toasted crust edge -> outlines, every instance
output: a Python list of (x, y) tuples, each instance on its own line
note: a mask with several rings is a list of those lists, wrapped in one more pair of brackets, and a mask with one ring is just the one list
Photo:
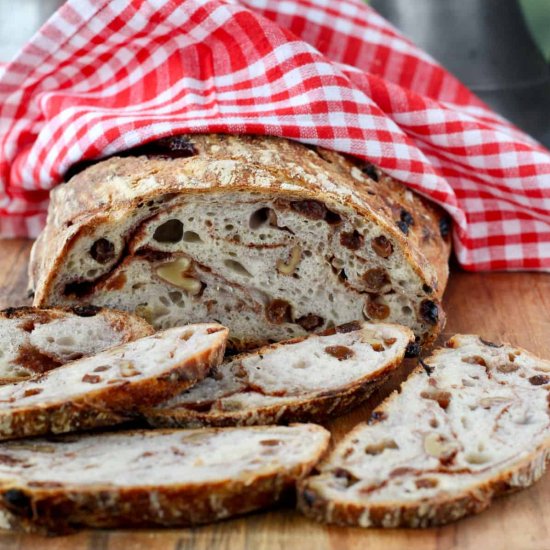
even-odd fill
[[(24, 306), (10, 307), (0, 310), (0, 319), (22, 319), (28, 316), (44, 314), (52, 315), (52, 320), (55, 320), (55, 315), (67, 313), (83, 318), (95, 316), (102, 316), (111, 321), (129, 321), (129, 324), (124, 327), (130, 329), (128, 332), (129, 336), (134, 335), (145, 336), (153, 334), (155, 330), (145, 319), (133, 313), (112, 308), (82, 304), (84, 305), (69, 307), (60, 307)], [(84, 312), (89, 309), (93, 310), (92, 314)]]
[(315, 422), (322, 423), (334, 417), (344, 414), (368, 399), (378, 387), (386, 381), (400, 363), (399, 361), (389, 367), (377, 378), (358, 383), (349, 388), (334, 391), (326, 395), (321, 395), (305, 400), (296, 400), (296, 403), (286, 403), (280, 406), (272, 406), (244, 412), (230, 411), (210, 415), (187, 410), (179, 412), (177, 411), (148, 409), (142, 412), (148, 424), (152, 427), (179, 427), (186, 428), (242, 426), (265, 425), (278, 424), (282, 425), (294, 422)]
[(318, 491), (311, 487), (310, 480), (306, 479), (299, 483), (297, 508), (305, 515), (317, 521), (346, 526), (375, 527), (393, 528), (398, 527), (423, 528), (441, 526), (469, 515), (477, 514), (488, 508), (495, 498), (529, 487), (542, 477), (550, 460), (550, 437), (546, 442), (524, 459), (512, 465), (505, 471), (482, 483), (474, 484), (461, 492), (448, 498), (427, 499), (409, 503), (389, 502), (367, 506), (349, 502), (333, 502), (320, 495)]

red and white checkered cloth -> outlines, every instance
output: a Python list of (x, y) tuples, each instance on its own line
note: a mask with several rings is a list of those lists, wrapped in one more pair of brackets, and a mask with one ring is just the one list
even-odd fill
[(0, 74), (0, 232), (5, 236), (35, 236), (44, 224), (48, 193), (73, 163), (110, 154), (162, 136), (184, 132), (218, 132), (272, 134), (322, 146), (368, 159), (396, 178), (444, 206), (455, 220), (454, 245), (460, 263), (467, 269), (517, 269), (550, 270), (550, 152), (492, 112), (455, 79), (360, 0), (69, 0)]

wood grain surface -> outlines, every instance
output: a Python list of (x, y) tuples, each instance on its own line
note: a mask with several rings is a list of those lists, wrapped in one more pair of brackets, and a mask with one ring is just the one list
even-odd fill
[[(547, 475), (530, 489), (499, 499), (488, 511), (439, 529), (415, 530), (393, 530), (345, 528), (314, 523), (290, 509), (279, 509), (193, 529), (93, 531), (88, 530), (64, 537), (48, 538), (0, 531), (0, 549), (39, 550), (192, 550), (299, 550), (311, 548), (317, 550), (526, 550), (550, 550), (550, 475)], [(470, 274), (454, 269), (445, 298), (448, 320), (443, 339), (457, 332), (477, 333), (491, 340), (504, 340), (526, 348), (539, 355), (550, 358), (550, 276), (542, 274)], [(26, 271), (30, 242), (22, 240), (0, 242), (0, 307), (26, 304)], [(367, 414), (369, 409), (383, 396), (381, 391), (372, 402), (332, 422), (329, 426), (336, 440)]]

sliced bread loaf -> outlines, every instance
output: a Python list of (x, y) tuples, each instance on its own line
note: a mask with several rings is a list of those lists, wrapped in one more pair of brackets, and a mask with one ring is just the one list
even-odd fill
[(138, 406), (154, 405), (174, 395), (205, 377), (211, 367), (222, 361), (228, 330), (217, 324), (201, 324), (171, 329), (107, 350), (89, 358), (81, 359), (15, 384), (0, 386), (0, 439), (6, 439), (50, 433), (61, 433), (76, 430), (116, 424), (131, 416)]
[(437, 350), (403, 385), (400, 393), (394, 393), (373, 414), (369, 424), (361, 424), (348, 434), (314, 475), (305, 480), (301, 487), (299, 505), (306, 515), (327, 522), (368, 527), (425, 527), (443, 524), (487, 508), (496, 496), (531, 485), (543, 474), (550, 451), (550, 424), (549, 411), (550, 363), (513, 346), (492, 344), (474, 336), (459, 335), (452, 338), (443, 349)]
[(232, 429), (139, 431), (3, 443), (0, 464), (0, 505), (2, 526), (50, 532), (58, 532), (81, 526), (107, 527), (182, 526), (210, 522), (271, 505), (292, 488), (297, 480), (305, 476), (321, 457), (328, 445), (329, 432), (311, 423), (284, 427), (236, 428)]
[(213, 370), (207, 378), (177, 397), (144, 412), (152, 426), (185, 427), (264, 424), (314, 420), (318, 422), (328, 417), (338, 415), (369, 397), (374, 389), (384, 381), (402, 361), (408, 344), (415, 340), (411, 329), (396, 325), (352, 322), (320, 334), (267, 346), (253, 352), (232, 358)]
[(91, 306), (78, 306), (71, 309), (52, 308), (48, 309), (24, 307), (7, 309), (0, 312), (0, 383), (9, 383), (42, 373), (74, 360), (95, 354), (111, 347), (149, 335), (154, 332), (151, 326), (141, 318), (124, 312)]
[(52, 192), (47, 227), (33, 247), (30, 265), (31, 285), (35, 292), (34, 305), (74, 305), (84, 300), (94, 304), (137, 312), (159, 330), (188, 323), (216, 320), (230, 329), (232, 347), (240, 351), (306, 334), (358, 319), (389, 322), (407, 325), (424, 341), (433, 341), (445, 322), (440, 300), (447, 280), (450, 245), (449, 220), (440, 209), (373, 166), (330, 151), (274, 137), (217, 135), (176, 136), (156, 141), (88, 167)]

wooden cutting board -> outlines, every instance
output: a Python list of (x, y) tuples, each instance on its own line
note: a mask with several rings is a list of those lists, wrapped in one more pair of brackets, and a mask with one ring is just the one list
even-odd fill
[[(438, 529), (414, 530), (391, 530), (348, 528), (321, 525), (308, 520), (290, 509), (280, 509), (193, 529), (86, 531), (63, 537), (51, 538), (0, 532), (0, 549), (39, 550), (117, 549), (128, 550), (235, 550), (244, 548), (252, 550), (304, 550), (310, 548), (317, 550), (452, 550), (550, 550), (550, 473), (529, 490), (499, 499), (487, 512)], [(442, 340), (457, 332), (477, 333), (490, 340), (505, 340), (550, 359), (550, 276), (542, 274), (472, 274), (454, 270), (446, 293), (445, 304), (448, 320)], [(0, 241), (0, 307), (28, 304), (26, 296), (26, 273), (30, 241)], [(367, 414), (373, 403), (331, 423), (330, 428), (336, 440)]]

